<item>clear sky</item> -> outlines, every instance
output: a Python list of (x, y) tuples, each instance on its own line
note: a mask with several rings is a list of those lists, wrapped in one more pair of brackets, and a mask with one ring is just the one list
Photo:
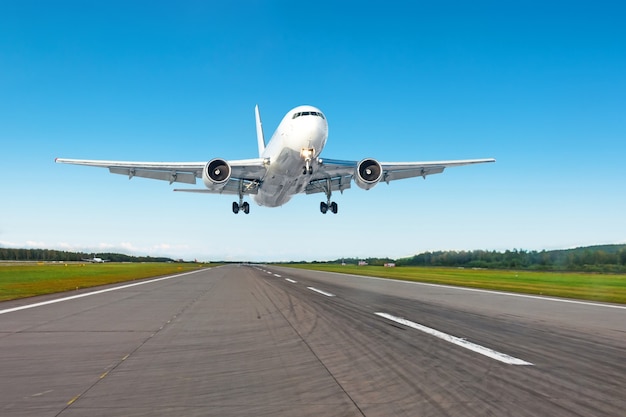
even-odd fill
[[(623, 1), (332, 1), (101, 1), (1, 1), (0, 7), (0, 246), (112, 252), (206, 260), (325, 260), (343, 257), (402, 257), (433, 250), (537, 250), (626, 242), (626, 7)], [(332, 197), (339, 205), (339, 215), (318, 212), (323, 195), (299, 195), (280, 209), (252, 206), (250, 215), (231, 213), (231, 196), (174, 193), (169, 183), (110, 174), (104, 169), (54, 164), (54, 157), (151, 161), (190, 161), (257, 157), (254, 105), (259, 104), (267, 138), (288, 110), (304, 103), (321, 108), (329, 122), (329, 140), (321, 156), (357, 160), (369, 156), (384, 161), (417, 161), (495, 157), (496, 164), (452, 168), (439, 175), (379, 185), (368, 192), (354, 187)]]

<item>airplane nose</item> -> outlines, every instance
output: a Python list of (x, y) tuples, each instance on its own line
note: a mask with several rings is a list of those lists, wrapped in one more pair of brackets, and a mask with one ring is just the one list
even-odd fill
[(324, 120), (318, 117), (312, 117), (302, 117), (299, 123), (301, 127), (297, 129), (311, 137), (317, 137), (325, 133), (326, 129), (326, 124)]
[(316, 156), (322, 149), (325, 143), (327, 135), (327, 125), (324, 119), (314, 116), (306, 116), (302, 117), (299, 117), (293, 127), (292, 143), (289, 145), (299, 152), (303, 149), (314, 149)]

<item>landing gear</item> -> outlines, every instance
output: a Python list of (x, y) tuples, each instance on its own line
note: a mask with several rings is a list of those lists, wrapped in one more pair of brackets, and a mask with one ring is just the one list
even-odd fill
[(315, 149), (313, 148), (302, 148), (300, 152), (300, 154), (301, 158), (305, 160), (305, 165), (303, 169), (303, 175), (312, 175), (313, 171), (311, 164), (312, 159), (315, 155)]
[(232, 203), (232, 210), (234, 214), (238, 214), (241, 209), (245, 214), (249, 214), (250, 210), (250, 207), (248, 202), (243, 202), (243, 196), (244, 192), (243, 187), (243, 181), (240, 182), (239, 193), (239, 203), (235, 202)]
[(338, 206), (336, 202), (331, 202), (332, 191), (331, 187), (331, 183), (330, 179), (328, 179), (324, 188), (326, 193), (327, 198), (327, 202), (320, 202), (320, 209), (321, 213), (325, 214), (330, 210), (333, 214), (337, 214), (338, 210)]
[(311, 165), (311, 159), (306, 159), (305, 161), (305, 165), (303, 169), (303, 175), (312, 175), (313, 171), (313, 169)]
[(320, 205), (320, 209), (321, 213), (326, 214), (329, 209), (333, 214), (337, 214), (338, 210), (338, 206), (336, 202), (324, 203), (326, 202), (321, 202)]
[(250, 210), (250, 208), (249, 203), (245, 202), (241, 203), (243, 204), (238, 204), (237, 202), (233, 202), (232, 206), (232, 210), (234, 214), (238, 214), (240, 210), (244, 212), (245, 214), (249, 214)]

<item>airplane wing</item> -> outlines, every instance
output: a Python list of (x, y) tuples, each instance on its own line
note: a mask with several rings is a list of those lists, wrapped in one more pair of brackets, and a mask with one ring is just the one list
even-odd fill
[[(380, 166), (383, 171), (379, 181), (388, 183), (391, 181), (415, 177), (425, 177), (429, 175), (441, 173), (448, 167), (453, 167), (474, 164), (496, 162), (492, 157), (485, 159), (456, 160), (444, 161), (418, 162), (380, 162)], [(329, 182), (332, 191), (342, 191), (350, 187), (350, 183), (356, 174), (359, 161), (338, 160), (322, 158), (313, 178), (304, 191), (308, 194), (320, 192), (326, 192)]]
[[(72, 159), (56, 158), (55, 162), (59, 163), (108, 168), (111, 173), (128, 176), (129, 178), (138, 177), (167, 181), (171, 184), (175, 183), (196, 184), (196, 179), (201, 178), (208, 162), (144, 162)], [(260, 157), (253, 159), (227, 161), (231, 168), (231, 177), (223, 187), (215, 190), (205, 189), (174, 189), (178, 191), (197, 192), (223, 194), (238, 194), (241, 189), (244, 194), (256, 194), (259, 184), (266, 172), (266, 161)]]

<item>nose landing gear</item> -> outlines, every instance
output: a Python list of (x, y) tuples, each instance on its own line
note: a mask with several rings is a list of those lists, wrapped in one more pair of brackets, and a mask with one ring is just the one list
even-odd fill
[(306, 159), (305, 161), (305, 165), (303, 169), (303, 175), (312, 175), (313, 171), (313, 169), (311, 165), (311, 159)]
[(305, 165), (303, 169), (303, 175), (312, 175), (313, 171), (311, 164), (312, 159), (315, 154), (315, 149), (313, 148), (302, 148), (300, 154), (303, 159), (304, 159), (305, 163)]

